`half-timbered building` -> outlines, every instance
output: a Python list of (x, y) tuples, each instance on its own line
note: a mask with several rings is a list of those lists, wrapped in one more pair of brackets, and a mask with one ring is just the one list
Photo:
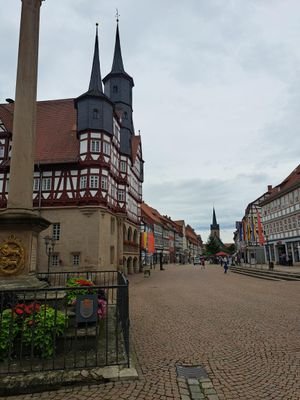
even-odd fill
[[(139, 257), (140, 208), (142, 199), (143, 165), (141, 137), (134, 133), (132, 113), (132, 92), (135, 81), (124, 71), (119, 34), (119, 28), (117, 23), (115, 46), (111, 72), (104, 78), (102, 83), (99, 58), (98, 31), (96, 35), (92, 69), (88, 91), (74, 99), (63, 99), (37, 102), (37, 136), (36, 140), (33, 197), (33, 207), (44, 217), (53, 224), (40, 236), (37, 255), (39, 270), (45, 270), (50, 266), (51, 270), (82, 269), (113, 269), (121, 268), (128, 272), (138, 271)], [(0, 208), (6, 208), (9, 189), (9, 169), (13, 130), (13, 119), (14, 105), (12, 101), (0, 105)], [(44, 237), (49, 235), (55, 239), (55, 246), (49, 261), (45, 252)]]

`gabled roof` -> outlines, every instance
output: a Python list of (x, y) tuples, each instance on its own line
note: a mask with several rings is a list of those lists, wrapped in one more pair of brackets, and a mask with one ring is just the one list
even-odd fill
[(141, 205), (141, 208), (142, 216), (144, 212), (144, 214), (154, 222), (158, 224), (161, 224), (161, 216), (159, 212), (155, 209), (143, 202)]
[(186, 236), (189, 240), (190, 241), (195, 244), (198, 244), (198, 237), (193, 228), (189, 225), (187, 225), (185, 231)]
[(13, 105), (12, 103), (8, 104), (6, 103), (4, 104), (0, 104), (0, 119), (3, 123), (5, 127), (8, 132), (12, 132), (13, 120)]
[[(59, 100), (41, 101), (37, 102), (37, 114), (36, 129), (37, 133), (36, 138), (35, 162), (46, 163), (73, 162), (77, 161), (79, 152), (79, 142), (76, 137), (76, 111), (74, 107), (74, 99), (63, 99)], [(8, 131), (12, 131), (13, 123), (13, 114), (14, 104), (4, 104), (0, 106), (0, 117)]]
[(261, 206), (267, 204), (275, 199), (280, 197), (284, 194), (287, 193), (300, 185), (300, 163), (280, 184), (270, 190), (269, 195), (265, 200), (261, 202)]

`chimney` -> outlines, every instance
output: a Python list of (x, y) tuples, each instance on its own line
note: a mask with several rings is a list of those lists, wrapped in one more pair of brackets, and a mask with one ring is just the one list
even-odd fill
[(267, 189), (269, 193), (272, 191), (272, 185), (268, 185)]

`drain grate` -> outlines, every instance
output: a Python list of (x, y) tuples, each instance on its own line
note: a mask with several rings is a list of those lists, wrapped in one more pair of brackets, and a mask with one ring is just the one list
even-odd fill
[(188, 379), (191, 378), (195, 378), (197, 379), (203, 377), (207, 378), (208, 376), (204, 368), (200, 366), (176, 366), (176, 368), (177, 376), (180, 377)]

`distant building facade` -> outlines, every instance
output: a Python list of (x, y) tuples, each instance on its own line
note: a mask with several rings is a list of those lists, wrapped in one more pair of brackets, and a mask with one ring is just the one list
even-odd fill
[[(270, 185), (265, 193), (256, 200), (248, 205), (244, 216), (242, 220), (236, 223), (236, 231), (234, 235), (236, 247), (239, 253), (246, 263), (251, 263), (253, 258), (260, 262), (272, 262), (283, 265), (291, 265), (300, 264), (300, 166), (298, 165), (287, 178), (274, 188)], [(262, 249), (264, 252), (264, 259), (262, 259)]]
[(201, 236), (196, 234), (192, 227), (185, 224), (184, 220), (174, 221), (169, 217), (162, 215), (155, 209), (143, 202), (141, 208), (142, 215), (141, 232), (141, 258), (143, 264), (158, 264), (161, 256), (164, 263), (179, 263), (183, 264), (192, 262), (192, 258), (196, 255), (200, 255), (203, 253)]
[(266, 241), (266, 250), (268, 254), (268, 258), (277, 263), (285, 265), (300, 264), (300, 165), (298, 165), (287, 178), (274, 188), (270, 188), (269, 196), (265, 200), (261, 202), (262, 214), (262, 220), (264, 228)]

